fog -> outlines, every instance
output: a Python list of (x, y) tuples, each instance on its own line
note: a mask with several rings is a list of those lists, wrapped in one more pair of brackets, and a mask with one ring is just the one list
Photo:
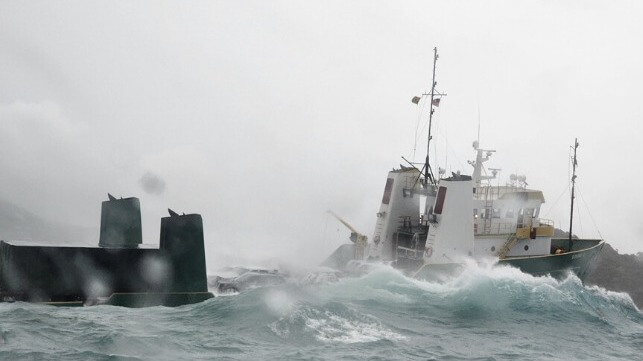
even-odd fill
[(583, 237), (602, 237), (622, 252), (643, 251), (638, 208), (643, 198), (638, 190), (643, 149), (640, 100), (643, 5), (633, 2), (582, 1), (487, 2), (279, 1), (209, 2), (85, 2), (58, 3), (32, 2), (0, 2), (0, 197), (49, 221), (94, 228), (97, 244), (101, 203), (109, 192), (118, 197), (138, 196), (141, 200), (145, 243), (158, 243), (160, 220), (167, 210), (203, 214), (209, 270), (228, 264), (257, 263), (278, 259), (313, 265), (347, 239), (348, 231), (325, 212), (330, 208), (370, 237), (388, 170), (404, 162), (399, 156), (414, 158), (414, 139), (418, 138), (415, 160), (423, 159), (426, 146), (426, 117), (410, 99), (429, 89), (433, 47), (439, 47), (438, 89), (447, 93), (435, 115), (433, 153), (440, 167), (469, 174), (479, 120), (481, 147), (498, 150), (485, 165), (501, 169), (498, 182), (503, 185), (512, 173), (525, 174), (530, 187), (543, 190), (547, 202), (540, 214), (565, 229), (569, 221), (569, 147), (579, 137), (578, 200), (575, 233)]

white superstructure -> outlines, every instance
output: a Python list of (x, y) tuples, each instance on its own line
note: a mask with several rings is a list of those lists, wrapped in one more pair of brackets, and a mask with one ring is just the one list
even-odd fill
[[(477, 160), (468, 162), (473, 166), (472, 176), (455, 174), (451, 177), (439, 180), (437, 186), (427, 183), (419, 169), (405, 167), (388, 173), (387, 179), (373, 237), (362, 259), (377, 259), (385, 261), (397, 261), (430, 264), (459, 263), (463, 257), (482, 258), (524, 257), (551, 254), (551, 239), (554, 231), (553, 222), (539, 218), (540, 207), (545, 202), (542, 191), (527, 189), (524, 176), (511, 177), (512, 183), (502, 186), (494, 186), (490, 183), (495, 179), (496, 172), (487, 177), (483, 164), (493, 152), (478, 148), (478, 142), (473, 142)], [(421, 203), (425, 204), (424, 209), (420, 209)]]
[(401, 228), (409, 227), (420, 223), (420, 197), (416, 193), (421, 190), (418, 182), (420, 175), (418, 169), (401, 167), (401, 169), (389, 172), (387, 178), (384, 192), (377, 218), (376, 226), (368, 254), (369, 258), (377, 258), (385, 260), (390, 260), (394, 259), (395, 245), (394, 234)]
[(470, 212), (473, 202), (471, 195), (471, 191), (473, 183), (471, 177), (458, 175), (449, 178), (440, 180), (432, 212), (428, 218), (428, 233), (425, 244), (424, 262), (430, 264), (447, 264), (464, 262), (464, 258), (473, 257), (474, 249), (474, 237), (473, 233), (474, 223)]

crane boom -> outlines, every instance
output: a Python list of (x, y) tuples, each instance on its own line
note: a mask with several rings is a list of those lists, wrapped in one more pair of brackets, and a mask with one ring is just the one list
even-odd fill
[(345, 226), (351, 231), (351, 241), (356, 242), (357, 240), (361, 240), (364, 244), (366, 243), (368, 238), (367, 236), (362, 234), (354, 228), (354, 227), (344, 220), (338, 215), (331, 210), (326, 211), (330, 214)]

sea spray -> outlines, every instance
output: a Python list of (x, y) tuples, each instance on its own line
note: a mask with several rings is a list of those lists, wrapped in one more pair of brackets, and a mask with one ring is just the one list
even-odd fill
[(586, 287), (572, 274), (561, 281), (548, 277), (533, 277), (512, 268), (469, 264), (459, 276), (440, 282), (428, 282), (407, 277), (400, 271), (381, 265), (358, 277), (294, 277), (282, 285), (255, 288), (232, 295), (176, 308), (155, 307), (143, 309), (130, 309), (108, 306), (77, 308), (59, 308), (24, 303), (0, 304), (0, 359), (77, 360), (122, 360), (300, 359), (313, 360), (368, 359), (406, 360), (411, 359), (640, 359), (643, 336), (643, 316), (626, 294), (611, 292), (595, 286)]

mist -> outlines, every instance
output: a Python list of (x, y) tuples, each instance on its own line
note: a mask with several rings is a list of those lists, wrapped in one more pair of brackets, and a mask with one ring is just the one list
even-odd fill
[(525, 174), (530, 187), (544, 191), (546, 202), (540, 216), (564, 228), (568, 222), (569, 146), (579, 137), (579, 212), (574, 230), (581, 237), (601, 237), (621, 251), (640, 252), (643, 227), (637, 218), (639, 168), (643, 145), (637, 140), (643, 129), (638, 101), (643, 75), (641, 68), (642, 6), (637, 3), (578, 2), (518, 4), (512, 1), (431, 3), (250, 1), (177, 3), (81, 2), (65, 7), (44, 3), (3, 2), (0, 7), (0, 140), (0, 198), (48, 221), (86, 229), (84, 242), (97, 243), (101, 201), (111, 195), (141, 198), (144, 243), (158, 244), (160, 220), (170, 208), (178, 212), (203, 214), (209, 271), (230, 264), (317, 264), (347, 239), (349, 232), (325, 213), (330, 208), (370, 237), (388, 170), (403, 163), (401, 156), (423, 160), (426, 147), (426, 116), (409, 99), (429, 89), (433, 46), (439, 47), (438, 89), (447, 93), (435, 115), (433, 155), (439, 167), (468, 174), (479, 123), (481, 147), (498, 151), (486, 165), (501, 169), (498, 182), (504, 184), (512, 173)]

